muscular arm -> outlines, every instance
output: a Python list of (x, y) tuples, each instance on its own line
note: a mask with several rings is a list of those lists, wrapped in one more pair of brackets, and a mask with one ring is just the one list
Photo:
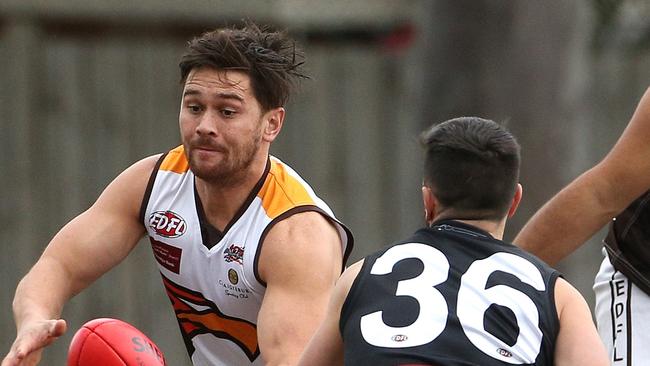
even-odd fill
[(560, 366), (601, 366), (609, 365), (608, 356), (595, 328), (588, 305), (578, 291), (563, 279), (558, 279), (555, 288), (555, 298), (560, 324), (560, 330), (557, 338), (555, 352), (555, 365)]
[(261, 355), (267, 365), (294, 365), (301, 353), (323, 318), (332, 289), (342, 270), (342, 251), (340, 238), (338, 232), (332, 224), (320, 214), (315, 212), (304, 212), (292, 216), (276, 224), (270, 231), (264, 242), (259, 263), (260, 276), (268, 284), (258, 318), (258, 338)]
[(337, 282), (333, 293), (324, 319), (317, 331), (308, 344), (299, 361), (298, 366), (326, 366), (343, 365), (344, 357), (344, 348), (339, 328), (340, 316), (342, 307), (354, 280), (357, 276), (363, 264), (363, 260), (349, 267)]
[(516, 244), (533, 253), (552, 265), (566, 257), (592, 236), (610, 220), (650, 187), (650, 88), (645, 93), (627, 127), (618, 141), (606, 157), (598, 164), (584, 173), (562, 190), (539, 210), (524, 227), (514, 240)]
[(49, 344), (65, 331), (65, 323), (61, 320), (56, 320), (60, 315), (64, 305), (68, 300), (118, 263), (130, 252), (144, 233), (144, 229), (139, 220), (139, 210), (149, 177), (158, 157), (150, 157), (135, 164), (124, 171), (108, 186), (93, 205), (62, 228), (53, 238), (38, 261), (21, 281), (17, 287), (13, 303), (13, 307), (17, 330), (16, 340), (2, 365), (36, 364), (40, 358), (40, 348)]

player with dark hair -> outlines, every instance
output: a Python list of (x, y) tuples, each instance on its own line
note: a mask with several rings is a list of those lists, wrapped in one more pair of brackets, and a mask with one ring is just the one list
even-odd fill
[(647, 365), (650, 358), (650, 334), (646, 325), (650, 322), (650, 109), (650, 88), (642, 97), (632, 117), (620, 138), (604, 159), (565, 187), (536, 213), (515, 238), (515, 243), (553, 265), (570, 254), (609, 222), (609, 230), (604, 241), (604, 258), (594, 284), (596, 299), (595, 315), (600, 335), (608, 350), (612, 365)]
[(331, 210), (290, 167), (269, 154), (269, 147), (281, 130), (285, 116), (285, 105), (296, 79), (301, 77), (302, 56), (286, 33), (267, 30), (250, 23), (240, 28), (225, 28), (206, 33), (191, 41), (179, 64), (183, 89), (179, 117), (182, 145), (166, 153), (146, 158), (130, 166), (112, 182), (90, 208), (70, 222), (54, 237), (36, 264), (18, 285), (13, 305), (18, 335), (1, 366), (34, 365), (40, 360), (42, 349), (65, 331), (67, 323), (59, 318), (65, 302), (125, 258), (144, 235), (148, 236), (168, 295), (171, 301), (190, 357), (195, 365), (290, 364), (295, 362), (324, 315), (329, 297), (352, 246), (352, 235), (334, 216)]
[(520, 148), (514, 137), (496, 122), (474, 117), (449, 120), (426, 130), (421, 139), (426, 152), (422, 192), (427, 226), (409, 238), (371, 255), (347, 269), (337, 283), (325, 320), (302, 355), (300, 365), (467, 365), (607, 365), (606, 354), (596, 332), (587, 304), (579, 293), (554, 270), (535, 257), (515, 246), (501, 240), (507, 218), (514, 214), (522, 195), (519, 179)]

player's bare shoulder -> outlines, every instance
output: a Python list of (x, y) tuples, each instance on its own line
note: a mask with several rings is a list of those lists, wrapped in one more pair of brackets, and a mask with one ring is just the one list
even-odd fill
[(148, 182), (149, 179), (154, 169), (158, 163), (162, 155), (163, 154), (156, 154), (144, 158), (134, 163), (123, 171), (121, 175), (125, 175), (137, 181), (143, 181)]
[(304, 211), (292, 215), (279, 221), (274, 225), (269, 234), (275, 237), (292, 236), (296, 235), (308, 237), (319, 238), (323, 237), (332, 238), (338, 238), (338, 231), (331, 219), (327, 218), (322, 214), (316, 211)]
[(91, 209), (98, 207), (105, 209), (115, 208), (119, 211), (126, 213), (127, 211), (137, 215), (139, 212), (141, 203), (153, 172), (160, 159), (161, 155), (159, 154), (147, 157), (136, 162), (123, 171), (107, 186)]
[(279, 221), (273, 225), (264, 239), (259, 264), (260, 273), (264, 278), (266, 273), (278, 271), (277, 264), (282, 263), (292, 267), (291, 262), (295, 260), (297, 266), (310, 265), (320, 266), (326, 264), (337, 268), (331, 268), (340, 274), (342, 262), (341, 236), (333, 221), (317, 211), (304, 211), (292, 215)]

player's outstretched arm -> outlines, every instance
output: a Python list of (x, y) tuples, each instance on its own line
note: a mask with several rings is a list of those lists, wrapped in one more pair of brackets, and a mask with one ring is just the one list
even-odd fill
[(66, 302), (99, 277), (121, 261), (133, 248), (144, 233), (144, 228), (139, 219), (140, 207), (150, 174), (157, 160), (155, 156), (137, 162), (119, 175), (104, 191), (93, 205), (62, 228), (51, 241), (38, 261), (20, 282), (17, 287), (13, 303), (13, 307), (17, 330), (16, 338), (9, 352), (3, 361), (1, 366), (34, 365), (40, 361), (42, 349), (64, 333), (66, 329), (65, 321), (58, 319)]
[(363, 260), (354, 264), (347, 269), (338, 280), (335, 288), (331, 297), (325, 318), (314, 335), (309, 342), (298, 363), (299, 366), (332, 366), (344, 364), (344, 351), (343, 342), (339, 328), (341, 310), (349, 291), (363, 264)]
[(258, 318), (258, 340), (261, 356), (267, 365), (294, 365), (311, 337), (324, 317), (331, 292), (342, 270), (342, 252), (341, 241), (337, 229), (321, 214), (314, 212), (302, 212), (294, 215), (277, 223), (270, 231), (263, 244), (258, 265), (261, 278), (266, 282), (267, 287)]
[(641, 99), (634, 114), (625, 130), (613, 148), (601, 162), (577, 178), (542, 207), (528, 222), (514, 240), (516, 244), (552, 265), (569, 255), (634, 200), (650, 188), (650, 112), (650, 88)]
[(605, 348), (599, 337), (588, 306), (581, 294), (565, 280), (560, 278), (555, 284), (555, 299), (560, 325), (560, 330), (556, 341), (555, 354), (555, 365), (560, 366), (605, 366), (610, 364)]

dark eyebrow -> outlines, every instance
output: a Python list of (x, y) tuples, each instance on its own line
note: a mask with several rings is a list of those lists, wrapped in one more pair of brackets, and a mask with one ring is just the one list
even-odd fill
[[(244, 98), (238, 94), (237, 93), (229, 92), (218, 92), (214, 94), (219, 98), (226, 99), (233, 99), (238, 101), (244, 103)], [(203, 94), (199, 91), (195, 89), (186, 89), (183, 94), (183, 97), (191, 96), (195, 95), (199, 95)]]
[(230, 92), (219, 92), (215, 94), (217, 97), (227, 99), (234, 99), (239, 101), (243, 103), (244, 102), (244, 98), (240, 95), (236, 93)]
[(197, 90), (189, 89), (185, 89), (183, 93), (183, 97), (194, 95), (198, 95), (201, 93)]

